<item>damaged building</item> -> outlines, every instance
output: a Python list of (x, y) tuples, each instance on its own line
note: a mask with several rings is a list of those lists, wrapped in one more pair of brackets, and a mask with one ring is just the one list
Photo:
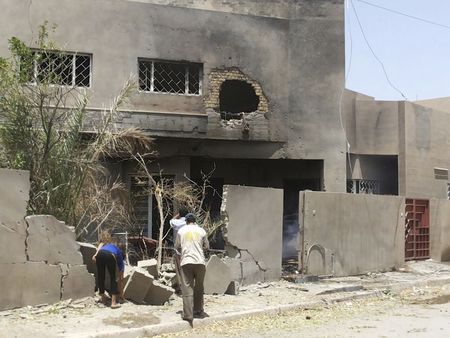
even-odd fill
[[(348, 192), (406, 196), (410, 198), (446, 198), (450, 193), (448, 177), (449, 159), (449, 110), (438, 112), (426, 105), (406, 102), (379, 102), (359, 94), (344, 90), (344, 0), (309, 1), (305, 0), (192, 1), (178, 0), (42, 0), (34, 2), (1, 0), (0, 26), (4, 37), (16, 36), (24, 41), (33, 41), (34, 28), (46, 21), (56, 25), (55, 38), (72, 58), (72, 83), (90, 95), (89, 111), (93, 125), (104, 104), (119, 92), (130, 73), (137, 77), (136, 87), (115, 123), (118, 128), (136, 127), (154, 137), (158, 155), (149, 171), (157, 173), (162, 167), (164, 176), (178, 182), (186, 179), (201, 180), (201, 172), (212, 172), (211, 184), (218, 193), (211, 202), (212, 214), (227, 218), (224, 238), (231, 278), (243, 284), (280, 278), (282, 257), (296, 257), (299, 251), (302, 268), (317, 261), (317, 274), (344, 274), (399, 265), (404, 257), (404, 205), (402, 197), (392, 197), (387, 226), (389, 236), (396, 236), (395, 258), (374, 257), (375, 264), (362, 265), (355, 259), (354, 266), (341, 268), (339, 248), (319, 239), (329, 236), (326, 230), (306, 233), (303, 223), (325, 211), (328, 216), (320, 219), (322, 227), (333, 227), (341, 197), (336, 197), (326, 210), (317, 208), (316, 195), (310, 192), (309, 204), (301, 199), (300, 191), (308, 190), (342, 194)], [(111, 160), (108, 166), (111, 175), (120, 177), (132, 193), (139, 190), (136, 178), (138, 170), (135, 163)], [(154, 201), (151, 196), (142, 200), (139, 216), (145, 234), (155, 239), (158, 231)], [(7, 55), (7, 39), (0, 40), (0, 54)], [(346, 205), (352, 205), (354, 196), (344, 196)], [(380, 208), (386, 204), (375, 199), (373, 204)], [(328, 238), (344, 244), (340, 236)], [(353, 214), (347, 219), (353, 221), (359, 218)], [(436, 258), (445, 249), (442, 243)], [(392, 242), (382, 249), (392, 250)], [(302, 212), (304, 205), (312, 207)], [(445, 223), (445, 211), (440, 219)], [(366, 227), (377, 223), (373, 219)]]

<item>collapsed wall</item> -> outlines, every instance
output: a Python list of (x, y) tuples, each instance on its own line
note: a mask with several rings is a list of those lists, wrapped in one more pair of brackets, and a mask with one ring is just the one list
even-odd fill
[(42, 215), (25, 217), (30, 186), (29, 179), (29, 172), (25, 171), (0, 169), (0, 268), (2, 272), (0, 276), (0, 284), (4, 292), (0, 293), (0, 310), (32, 305), (57, 302), (64, 299), (85, 297), (93, 295), (95, 282), (93, 277), (83, 264), (79, 246), (75, 240), (75, 233), (72, 229), (52, 216)]
[(282, 264), (282, 235), (283, 205), (283, 191), (279, 189), (228, 185), (223, 187), (223, 198), (221, 212), (224, 223), (224, 238), (226, 243), (225, 247), (228, 255), (223, 261), (230, 267), (232, 279), (242, 285), (246, 285), (264, 281), (278, 280), (281, 276)]

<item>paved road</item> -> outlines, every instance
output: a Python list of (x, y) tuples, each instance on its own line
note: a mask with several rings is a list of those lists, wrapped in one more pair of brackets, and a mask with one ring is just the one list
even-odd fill
[(242, 338), (265, 337), (283, 338), (288, 337), (450, 337), (450, 294), (442, 293), (442, 289), (413, 291), (406, 295), (396, 296), (388, 296), (381, 299), (373, 299), (349, 302), (322, 309), (314, 310), (296, 311), (277, 316), (248, 318), (233, 322), (216, 324), (170, 335), (165, 335), (160, 337), (194, 337), (199, 338), (238, 337)]

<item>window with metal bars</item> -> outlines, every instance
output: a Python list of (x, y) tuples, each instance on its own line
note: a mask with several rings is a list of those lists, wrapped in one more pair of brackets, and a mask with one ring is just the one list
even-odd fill
[(64, 52), (35, 50), (30, 56), (22, 58), (21, 63), (21, 68), (26, 74), (26, 82), (33, 83), (45, 83), (55, 85), (82, 87), (90, 87), (91, 69), (91, 55)]
[(450, 183), (447, 183), (447, 199), (450, 200)]
[(196, 63), (166, 61), (138, 59), (139, 77), (139, 89), (146, 92), (167, 93), (189, 95), (201, 95), (202, 87), (202, 64)]
[(353, 179), (355, 180), (347, 180), (347, 192), (349, 193), (362, 194), (379, 194), (380, 192), (380, 185), (379, 181), (373, 180), (357, 179)]

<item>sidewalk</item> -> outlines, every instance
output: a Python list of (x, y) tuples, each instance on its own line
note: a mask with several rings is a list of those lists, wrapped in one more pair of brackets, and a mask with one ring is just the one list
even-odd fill
[[(295, 309), (319, 307), (330, 303), (375, 296), (390, 292), (397, 292), (407, 288), (433, 286), (450, 284), (450, 264), (430, 261), (406, 263), (404, 271), (380, 273), (371, 273), (360, 276), (324, 279), (314, 283), (297, 284), (284, 281), (263, 283), (242, 288), (238, 296), (225, 295), (205, 296), (205, 310), (211, 317), (194, 320), (194, 327), (209, 324), (215, 321), (236, 319), (252, 315), (278, 313)], [(175, 296), (170, 305), (160, 306), (147, 306), (124, 303), (120, 309), (114, 310), (100, 306), (91, 298), (70, 302), (62, 302), (50, 306), (32, 307), (0, 312), (0, 337), (28, 337), (33, 335), (40, 337), (149, 337), (157, 334), (180, 331), (189, 329), (189, 325), (180, 319), (181, 298)]]

